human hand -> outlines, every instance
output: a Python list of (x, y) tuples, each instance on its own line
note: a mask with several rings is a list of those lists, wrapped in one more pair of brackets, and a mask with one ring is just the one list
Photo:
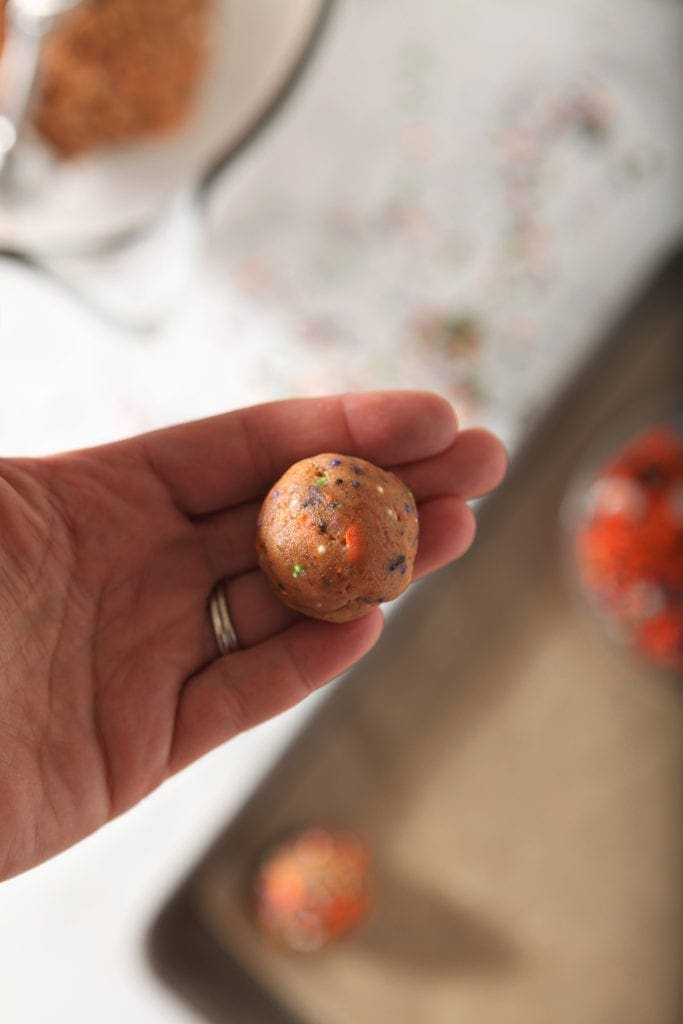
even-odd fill
[[(451, 405), (432, 394), (385, 392), (272, 403), (150, 433), (110, 445), (45, 458), (0, 460), (0, 879), (12, 876), (61, 851), (136, 803), (165, 779), (218, 744), (289, 707), (349, 667), (376, 642), (384, 622), (379, 608), (348, 624), (333, 624), (301, 618), (274, 599), (256, 564), (254, 540), (260, 500), (270, 485), (293, 461), (320, 451), (336, 450), (366, 458), (397, 473), (417, 497), (421, 535), (415, 579), (461, 555), (473, 540), (475, 519), (465, 501), (498, 485), (507, 463), (500, 442), (483, 430), (458, 431)], [(222, 577), (241, 649), (219, 658), (205, 605), (212, 585)]]

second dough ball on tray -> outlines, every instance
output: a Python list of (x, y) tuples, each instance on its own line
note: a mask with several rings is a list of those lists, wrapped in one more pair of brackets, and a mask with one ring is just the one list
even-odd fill
[(334, 622), (347, 621), (364, 615), (370, 607), (398, 597), (410, 583), (418, 541), (418, 519), (414, 496), (395, 475), (359, 458), (328, 452), (296, 462), (269, 491), (258, 518), (257, 556), (275, 594), (287, 605), (308, 616)]

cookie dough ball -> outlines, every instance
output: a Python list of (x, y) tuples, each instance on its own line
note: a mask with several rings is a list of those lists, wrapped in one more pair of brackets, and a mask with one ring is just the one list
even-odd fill
[(398, 597), (410, 584), (418, 541), (418, 520), (414, 496), (395, 475), (364, 460), (327, 452), (295, 463), (272, 488), (263, 504), (258, 521), (257, 548), (259, 562), (275, 594), (287, 605), (307, 616), (340, 623), (362, 616), (373, 606)]
[(360, 923), (367, 913), (369, 906), (369, 857), (361, 841), (350, 833), (318, 827), (312, 827), (285, 839), (266, 853), (258, 867), (254, 880), (255, 917), (260, 929), (272, 942), (293, 952), (302, 953), (316, 952)]

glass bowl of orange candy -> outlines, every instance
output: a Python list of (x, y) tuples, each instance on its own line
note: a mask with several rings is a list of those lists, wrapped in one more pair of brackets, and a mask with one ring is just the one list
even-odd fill
[(584, 475), (568, 505), (573, 570), (583, 594), (608, 627), (610, 634), (656, 665), (674, 673), (683, 673), (683, 418), (675, 417), (641, 428), (620, 445), (591, 472)]
[(284, 838), (266, 851), (257, 868), (253, 882), (253, 908), (256, 922), (264, 936), (281, 949), (300, 954), (317, 952), (358, 926), (367, 915), (370, 904), (369, 873), (369, 855), (366, 847), (358, 837), (348, 831), (312, 826)]

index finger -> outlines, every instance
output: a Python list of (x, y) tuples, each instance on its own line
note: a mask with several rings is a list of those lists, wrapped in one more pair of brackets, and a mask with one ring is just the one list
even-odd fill
[(137, 443), (154, 470), (168, 486), (178, 507), (188, 515), (202, 515), (261, 496), (294, 461), (322, 451), (335, 451), (357, 455), (385, 467), (420, 460), (439, 453), (451, 444), (457, 431), (457, 421), (451, 403), (433, 393), (414, 391), (383, 391), (281, 401), (245, 408), (226, 414), (149, 433), (122, 444)]

